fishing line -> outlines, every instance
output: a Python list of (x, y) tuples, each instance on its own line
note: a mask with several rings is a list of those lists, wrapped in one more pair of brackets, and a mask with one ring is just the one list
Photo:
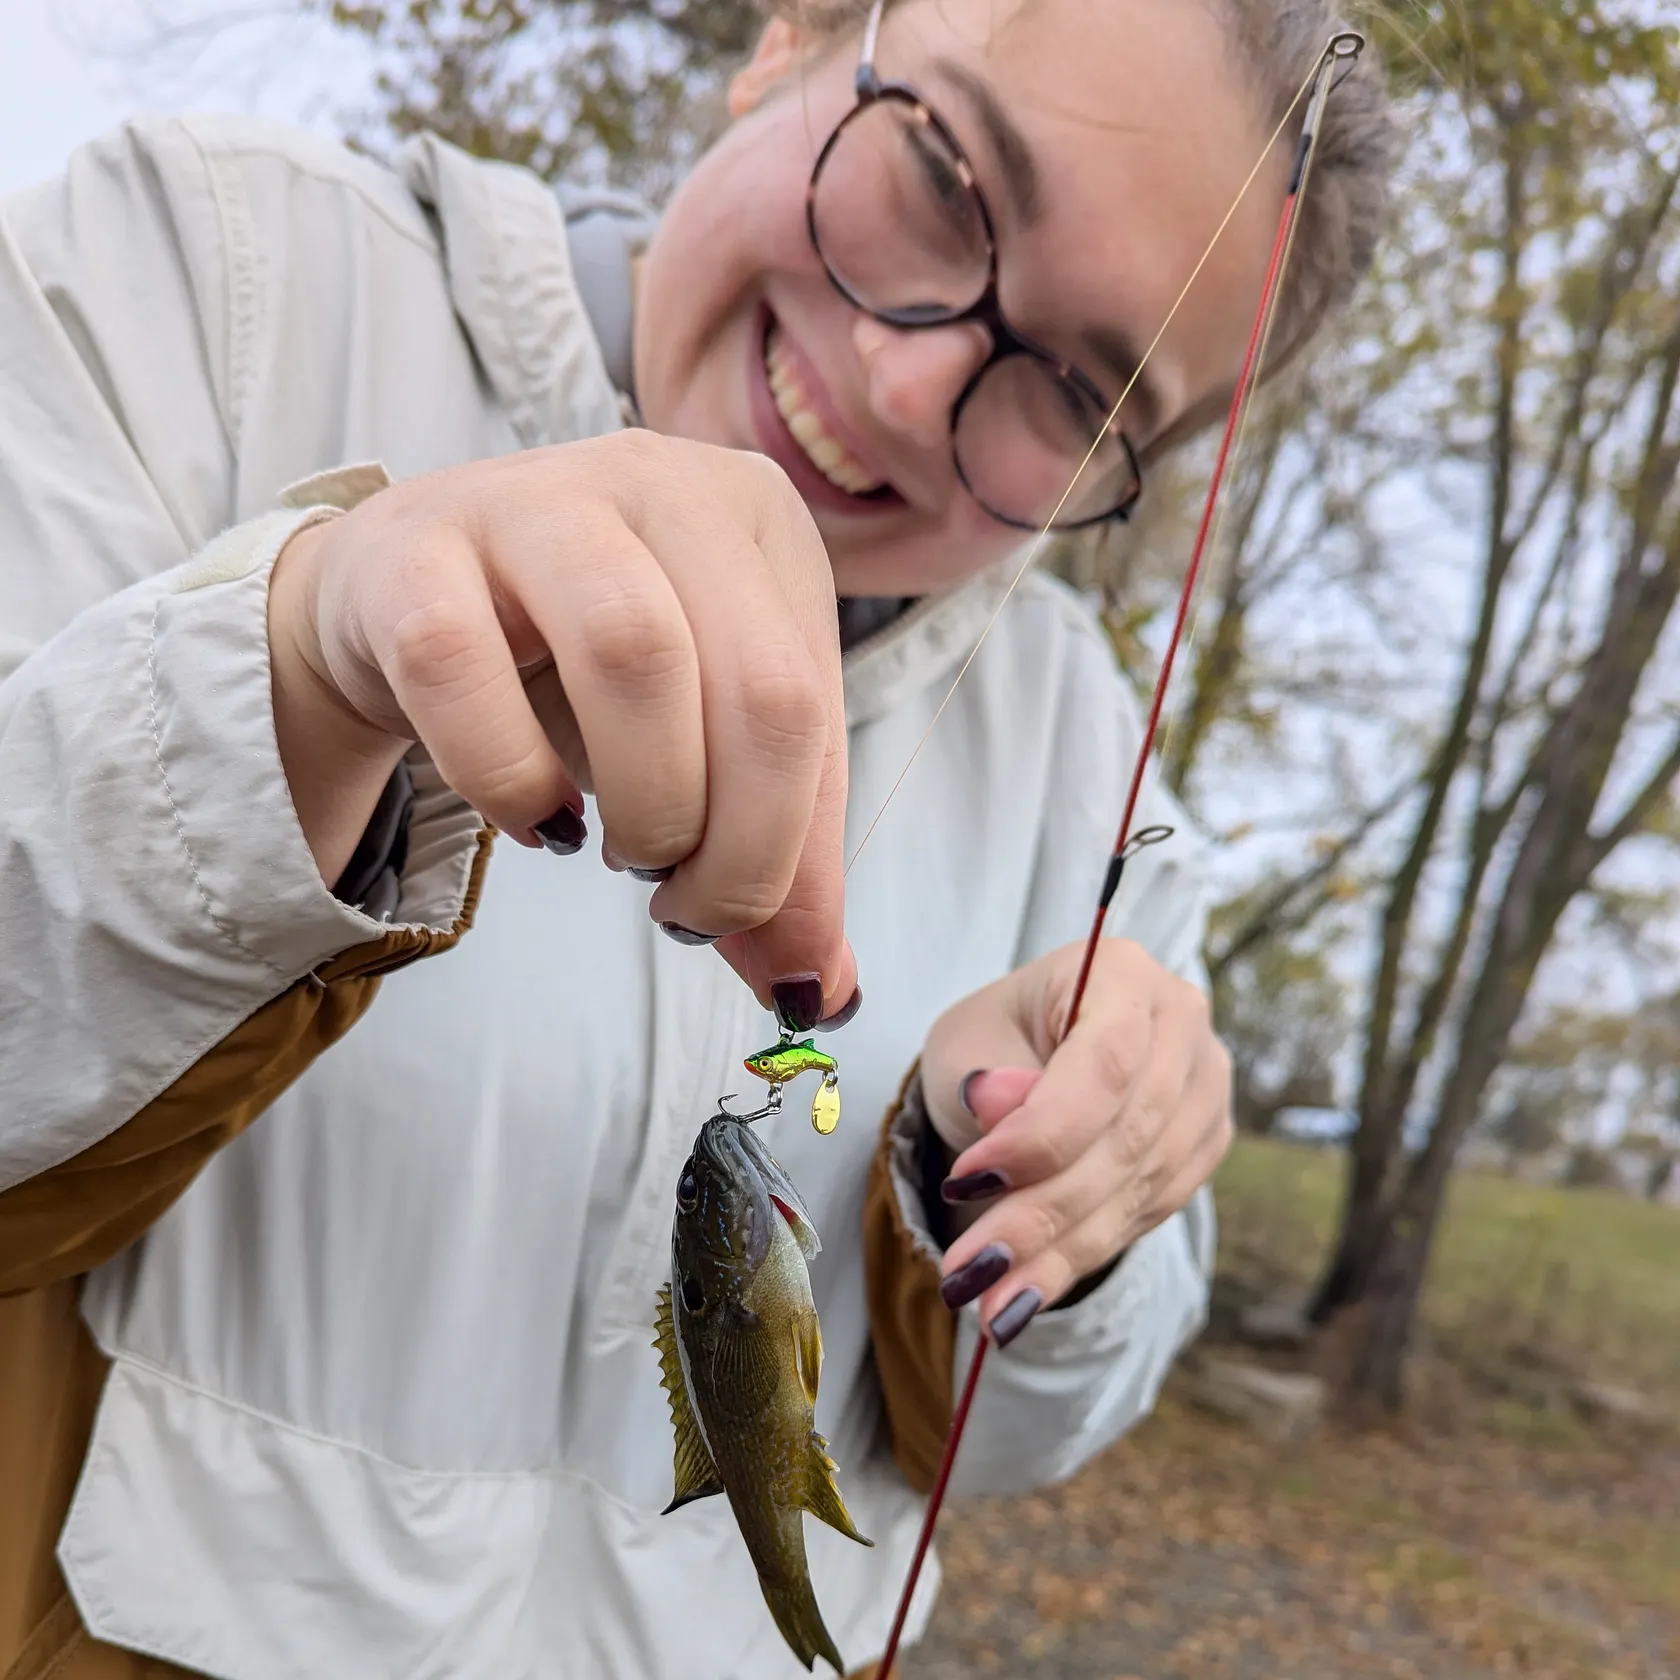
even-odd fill
[(1110, 430), (1198, 278), (1299, 105), (1307, 95), (1319, 73), (1318, 64), (1299, 87), (1158, 329), (1047, 521), (1031, 541), (1020, 564), (973, 647), (958, 670), (934, 714), (882, 802), (843, 870), (847, 876), (878, 826), (1009, 601), (1050, 538), (1061, 511), (1078, 486), (1079, 480)]
[[(1218, 497), (1258, 373), (1262, 349), (1268, 343), (1285, 262), (1288, 255), (1330, 85), (1327, 71), (1336, 60), (1357, 58), (1364, 38), (1349, 30), (1332, 37), (1290, 107), (1291, 114), (1310, 88), (1313, 92), (1241, 370), (1226, 421), (1168, 643), (1159, 672), (1116, 839), (1068, 1009), (1062, 1040), (1075, 1025), (1109, 908), (1119, 884), (1125, 861), (1141, 846), (1166, 837), (1158, 828), (1131, 833), (1131, 824), (1215, 516)], [(989, 1345), (988, 1334), (980, 1333), (952, 1418), (939, 1468), (875, 1680), (890, 1680), (900, 1641), (972, 1407)], [(1014, 581), (1018, 582), (1047, 532), (1040, 534)], [(1281, 122), (1261, 158), (1262, 163), (1282, 129)], [(1221, 225), (1221, 233), (1235, 211), (1235, 203)], [(1260, 171), (1257, 163), (1242, 191)], [(1197, 266), (1198, 272), (1210, 253), (1211, 245)]]
[[(1231, 452), (1231, 475), (1243, 457), (1263, 371), (1267, 363), (1278, 312), (1275, 306), (1268, 315), (1255, 364), (1255, 374), (1242, 407), (1242, 413)], [(1201, 617), (1207, 602), (1207, 582), (1204, 578), (1200, 586), (1196, 605), (1185, 640), (1184, 651), (1187, 660), (1195, 648)], [(1230, 501), (1220, 503), (1208, 548), (1216, 556), (1222, 552), (1224, 529), (1230, 513)], [(1317, 157), (1316, 146), (1309, 146), (1306, 152), (1296, 193), (1297, 200), (1304, 198)], [(1180, 714), (1169, 714), (1157, 757), (1163, 766), (1169, 763), (1169, 752)], [(1296, 216), (1291, 218), (1287, 239), (1282, 252), (1280, 273), (1288, 271), (1301, 219)], [(1357, 59), (1330, 84), (1327, 98), (1353, 73)]]

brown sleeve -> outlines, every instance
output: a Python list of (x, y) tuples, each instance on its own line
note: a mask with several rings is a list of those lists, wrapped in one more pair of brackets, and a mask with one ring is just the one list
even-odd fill
[(471, 922), (490, 845), (488, 831), (481, 838), (460, 916), (447, 932), (405, 927), (341, 954), (258, 1010), (135, 1116), (97, 1144), (0, 1194), (0, 1297), (80, 1275), (130, 1246), (178, 1198), (210, 1157), (239, 1134), (366, 1011), (384, 974), (454, 945)]
[(894, 1120), (908, 1103), (919, 1105), (919, 1070), (913, 1068), (884, 1122), (866, 1188), (862, 1228), (867, 1303), (874, 1354), (882, 1385), (894, 1458), (902, 1474), (917, 1492), (929, 1493), (936, 1477), (953, 1411), (956, 1318), (939, 1296), (940, 1274), (937, 1259), (913, 1235), (890, 1170)]
[(0, 1504), (0, 1676), (5, 1680), (176, 1680), (188, 1671), (96, 1640), (87, 1633), (55, 1560), (55, 1547), (82, 1465), (108, 1366), (78, 1314), (79, 1281), (70, 1279), (0, 1299)]
[(132, 1243), (179, 1196), (214, 1152), (236, 1136), (369, 1007), (383, 974), (454, 945), (471, 922), (490, 846), (488, 831), (481, 838), (460, 916), (446, 933), (404, 928), (342, 954), (256, 1012), (148, 1106), (103, 1141), (63, 1163), (0, 1194), (0, 1511), (0, 1680), (165, 1680), (188, 1671), (89, 1637), (56, 1563), (55, 1550), (91, 1434), (108, 1364), (78, 1314), (79, 1275)]

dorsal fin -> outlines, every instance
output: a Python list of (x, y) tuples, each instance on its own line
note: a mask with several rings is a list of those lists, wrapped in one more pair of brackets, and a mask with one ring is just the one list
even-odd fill
[(810, 1432), (805, 1491), (801, 1502), (812, 1515), (849, 1538), (865, 1546), (873, 1547), (874, 1543), (859, 1532), (846, 1510), (834, 1476), (836, 1465), (827, 1453), (827, 1441), (814, 1429)]
[(662, 1372), (661, 1385), (668, 1394), (675, 1436), (674, 1467), (675, 1496), (662, 1514), (667, 1514), (692, 1501), (725, 1491), (690, 1401), (678, 1351), (669, 1284), (661, 1287), (657, 1300), (655, 1347), (659, 1353)]

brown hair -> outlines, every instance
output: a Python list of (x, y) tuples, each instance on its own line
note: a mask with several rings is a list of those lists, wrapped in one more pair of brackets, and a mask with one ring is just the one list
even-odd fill
[[(1349, 299), (1371, 262), (1383, 221), (1393, 142), (1383, 71), (1369, 44), (1360, 58), (1338, 73), (1333, 97), (1328, 101), (1316, 148), (1309, 189), (1302, 200), (1293, 252), (1280, 297), (1268, 373), (1280, 370)], [(1335, 0), (1210, 0), (1229, 30), (1236, 60), (1253, 86), (1268, 133), (1282, 118), (1332, 34), (1345, 27)], [(871, 0), (766, 0), (769, 8), (820, 34), (841, 34), (862, 24)], [(1281, 140), (1294, 150), (1306, 111), (1302, 100)], [(1194, 428), (1207, 417), (1199, 414), (1172, 428), (1175, 438)]]

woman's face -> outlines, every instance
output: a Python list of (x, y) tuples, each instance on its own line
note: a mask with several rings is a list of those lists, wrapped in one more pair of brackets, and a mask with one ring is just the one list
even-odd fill
[[(646, 422), (658, 431), (769, 454), (804, 494), (827, 544), (841, 595), (924, 594), (973, 574), (1019, 544), (1023, 535), (991, 519), (964, 489), (950, 452), (951, 409), (989, 348), (986, 330), (971, 323), (903, 332), (861, 313), (831, 285), (806, 233), (805, 195), (816, 153), (853, 104), (857, 39), (817, 54), (787, 23), (773, 23), (732, 91), (733, 126), (676, 193), (642, 269), (636, 336), (637, 388)], [(1112, 403), (1130, 378), (1129, 360), (1150, 344), (1257, 157), (1265, 132), (1212, 7), (1175, 0), (904, 0), (888, 9), (875, 60), (882, 80), (910, 83), (957, 134), (995, 218), (1001, 306), (1013, 325), (1086, 373)], [(1119, 422), (1140, 453), (1236, 380), (1288, 166), (1279, 154), (1248, 193), (1122, 411)]]

